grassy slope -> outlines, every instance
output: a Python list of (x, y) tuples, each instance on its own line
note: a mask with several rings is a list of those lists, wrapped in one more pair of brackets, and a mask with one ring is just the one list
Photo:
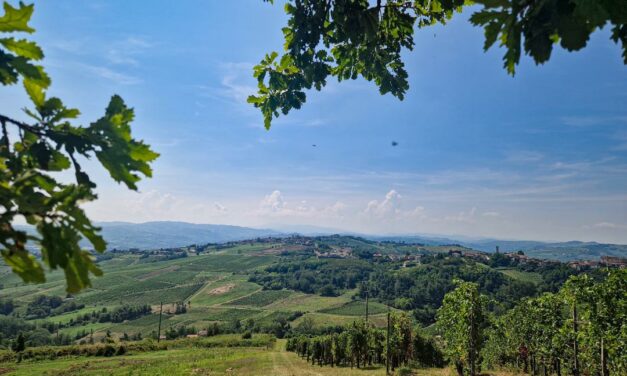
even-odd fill
[[(141, 258), (136, 255), (120, 255), (100, 263), (105, 276), (93, 279), (93, 287), (75, 296), (75, 301), (86, 305), (84, 309), (47, 318), (46, 320), (63, 323), (80, 315), (104, 308), (110, 310), (122, 304), (148, 304), (152, 306), (154, 314), (124, 323), (93, 323), (61, 329), (61, 333), (73, 335), (93, 330), (97, 339), (108, 329), (115, 335), (140, 333), (145, 336), (157, 328), (159, 303), (163, 301), (165, 308), (176, 302), (190, 301), (190, 308), (186, 314), (178, 315), (164, 314), (162, 328), (191, 325), (201, 329), (216, 321), (229, 321), (233, 319), (270, 319), (279, 312), (290, 312), (299, 311), (312, 315), (317, 325), (333, 325), (353, 322), (360, 314), (359, 303), (351, 303), (351, 297), (356, 291), (349, 291), (338, 297), (327, 297), (291, 291), (262, 291), (259, 285), (249, 282), (242, 272), (263, 267), (277, 261), (277, 257), (268, 252), (274, 245), (254, 244), (234, 247), (196, 256), (165, 261), (150, 262), (153, 258)], [(3, 295), (21, 302), (23, 312), (25, 304), (41, 294), (64, 296), (64, 278), (61, 272), (50, 273), (47, 283), (39, 285), (25, 285), (3, 265), (0, 269), (0, 282), (3, 286)], [(380, 314), (377, 303), (372, 302), (371, 315)], [(327, 313), (316, 313), (325, 310), (332, 310)]]
[[(377, 366), (360, 369), (345, 367), (313, 366), (297, 356), (284, 350), (285, 340), (279, 340), (273, 348), (256, 347), (242, 348), (195, 348), (175, 349), (134, 354), (109, 358), (93, 357), (74, 357), (48, 361), (26, 361), (20, 364), (0, 364), (0, 370), (5, 371), (7, 375), (68, 375), (165, 375), (169, 376), (184, 375), (263, 375), (286, 376), (298, 375), (345, 376), (369, 376), (385, 374), (385, 367)], [(451, 369), (423, 369), (414, 371), (416, 376), (447, 376), (453, 374)], [(512, 375), (507, 373), (489, 373), (493, 375), (506, 376)]]

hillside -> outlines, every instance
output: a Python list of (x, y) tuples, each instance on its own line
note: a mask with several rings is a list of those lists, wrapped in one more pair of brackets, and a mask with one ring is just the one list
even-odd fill
[[(105, 275), (94, 279), (92, 287), (74, 296), (65, 294), (65, 279), (61, 271), (52, 272), (44, 284), (26, 285), (4, 265), (0, 266), (0, 367), (26, 376), (50, 369), (74, 375), (69, 363), (82, 365), (81, 374), (99, 374), (98, 364), (119, 368), (122, 374), (137, 370), (134, 362), (142, 363), (141, 370), (167, 369), (173, 374), (189, 374), (190, 369), (203, 369), (212, 374), (234, 374), (227, 369), (235, 369), (241, 375), (266, 374), (271, 370), (295, 374), (311, 368), (304, 359), (285, 351), (284, 341), (274, 345), (275, 338), (291, 338), (338, 333), (367, 317), (373, 333), (384, 333), (388, 312), (409, 318), (419, 333), (432, 333), (437, 311), (447, 294), (455, 289), (457, 279), (476, 283), (478, 290), (492, 301), (488, 310), (495, 315), (502, 315), (523, 299), (557, 291), (569, 277), (583, 272), (562, 263), (520, 258), (515, 254), (490, 255), (459, 246), (419, 245), (388, 241), (380, 242), (353, 236), (332, 235), (312, 237), (292, 236), (147, 250), (110, 251), (98, 257), (98, 265)], [(29, 359), (15, 366), (16, 354), (8, 349), (20, 334), (25, 334)], [(63, 359), (65, 352), (90, 356), (115, 356), (115, 360), (84, 361), (86, 356)], [(379, 362), (365, 371), (356, 370), (354, 374), (382, 374), (384, 369)], [(601, 269), (587, 269), (587, 273), (598, 279), (604, 278)], [(159, 360), (164, 357), (184, 362), (171, 367)], [(209, 358), (190, 367), (186, 362), (201, 355)], [(334, 375), (339, 373), (328, 367), (316, 373)], [(447, 369), (437, 369), (423, 374), (447, 374)], [(156, 345), (159, 327), (162, 341)], [(350, 374), (347, 368), (340, 368), (343, 374)]]

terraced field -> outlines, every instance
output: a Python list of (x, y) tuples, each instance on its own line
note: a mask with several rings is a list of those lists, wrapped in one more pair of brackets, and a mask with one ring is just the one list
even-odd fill
[[(202, 329), (214, 322), (228, 322), (253, 318), (257, 322), (269, 324), (281, 317), (296, 318), (295, 312), (300, 312), (313, 318), (316, 325), (332, 325), (351, 322), (365, 312), (364, 304), (350, 300), (356, 291), (349, 291), (338, 297), (325, 297), (288, 290), (263, 290), (261, 286), (248, 281), (247, 272), (275, 263), (282, 248), (278, 245), (269, 244), (246, 244), (198, 255), (189, 252), (188, 257), (162, 261), (152, 256), (146, 257), (130, 254), (117, 255), (113, 258), (100, 263), (104, 276), (93, 280), (92, 287), (75, 296), (73, 301), (86, 306), (79, 310), (49, 317), (45, 320), (57, 323), (66, 323), (80, 316), (105, 309), (112, 310), (123, 304), (152, 305), (153, 314), (121, 323), (99, 322), (62, 328), (59, 333), (73, 335), (93, 332), (95, 338), (100, 338), (108, 329), (114, 335), (141, 333), (145, 337), (158, 328), (160, 302), (164, 304), (162, 329), (175, 328), (184, 325)], [(56, 272), (50, 274), (46, 283), (39, 285), (25, 285), (2, 265), (0, 269), (0, 283), (3, 295), (19, 302), (30, 302), (39, 295), (52, 295), (65, 296), (63, 274)], [(377, 321), (376, 315), (385, 311), (386, 307), (371, 301), (370, 312), (373, 320)], [(174, 315), (174, 303), (187, 302), (187, 313)], [(291, 324), (297, 326), (302, 316)]]

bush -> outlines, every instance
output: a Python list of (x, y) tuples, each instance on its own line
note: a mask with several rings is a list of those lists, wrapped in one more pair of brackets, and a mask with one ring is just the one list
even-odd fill
[(414, 374), (411, 368), (407, 367), (402, 367), (397, 370), (397, 375), (402, 376), (410, 376), (414, 375)]
[(252, 337), (252, 333), (249, 331), (247, 331), (243, 333), (242, 338), (243, 339), (251, 339)]
[(117, 349), (116, 354), (117, 356), (124, 355), (127, 351), (126, 346), (122, 345)]

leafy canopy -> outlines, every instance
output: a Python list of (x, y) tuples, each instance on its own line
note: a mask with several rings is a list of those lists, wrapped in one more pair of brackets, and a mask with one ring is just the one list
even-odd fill
[(329, 76), (336, 77), (339, 81), (361, 77), (376, 84), (381, 94), (389, 93), (402, 100), (408, 88), (408, 75), (400, 53), (405, 49), (412, 50), (414, 46), (414, 30), (440, 23), (444, 24), (465, 6), (476, 5), (481, 7), (469, 18), (472, 25), (484, 27), (485, 39), (484, 49), (487, 50), (497, 42), (506, 49), (503, 58), (505, 70), (512, 76), (523, 52), (532, 57), (538, 65), (549, 60), (555, 43), (569, 51), (584, 49), (593, 31), (609, 23), (612, 27), (611, 40), (622, 44), (624, 61), (627, 65), (627, 2), (619, 0), (437, 0), (291, 0), (285, 4), (285, 11), (289, 17), (288, 25), (283, 28), (285, 53), (280, 57), (276, 51), (266, 55), (254, 69), (253, 75), (258, 81), (258, 93), (249, 97), (247, 101), (262, 111), (266, 129), (270, 128), (272, 119), (302, 106), (306, 99), (305, 89), (321, 90), (326, 84)]
[[(21, 3), (16, 8), (4, 2), (4, 15), (0, 17), (0, 33), (8, 36), (0, 37), (0, 82), (4, 86), (22, 83), (32, 103), (32, 107), (22, 109), (29, 121), (19, 121), (0, 113), (1, 134), (0, 143), (0, 253), (7, 265), (26, 282), (40, 283), (46, 281), (43, 264), (52, 269), (64, 269), (68, 292), (75, 292), (90, 285), (90, 274), (101, 275), (90, 253), (79, 246), (81, 238), (88, 239), (96, 251), (103, 252), (107, 245), (99, 233), (100, 229), (93, 225), (79, 204), (96, 199), (95, 186), (79, 163), (80, 158), (88, 159), (95, 156), (115, 181), (135, 190), (141, 174), (150, 178), (152, 171), (150, 165), (158, 156), (149, 146), (132, 138), (130, 125), (135, 115), (117, 94), (112, 97), (102, 117), (86, 126), (72, 124), (80, 113), (78, 109), (66, 107), (60, 98), (46, 96), (51, 82), (43, 67), (36, 63), (44, 58), (43, 50), (34, 42), (7, 35), (20, 32), (33, 33), (34, 29), (28, 25), (35, 6)], [(36, 235), (30, 235), (14, 226), (16, 219), (23, 219), (38, 230)], [(64, 170), (73, 170), (75, 183), (61, 183), (53, 177)], [(34, 257), (33, 247), (39, 250), (40, 257)]]

